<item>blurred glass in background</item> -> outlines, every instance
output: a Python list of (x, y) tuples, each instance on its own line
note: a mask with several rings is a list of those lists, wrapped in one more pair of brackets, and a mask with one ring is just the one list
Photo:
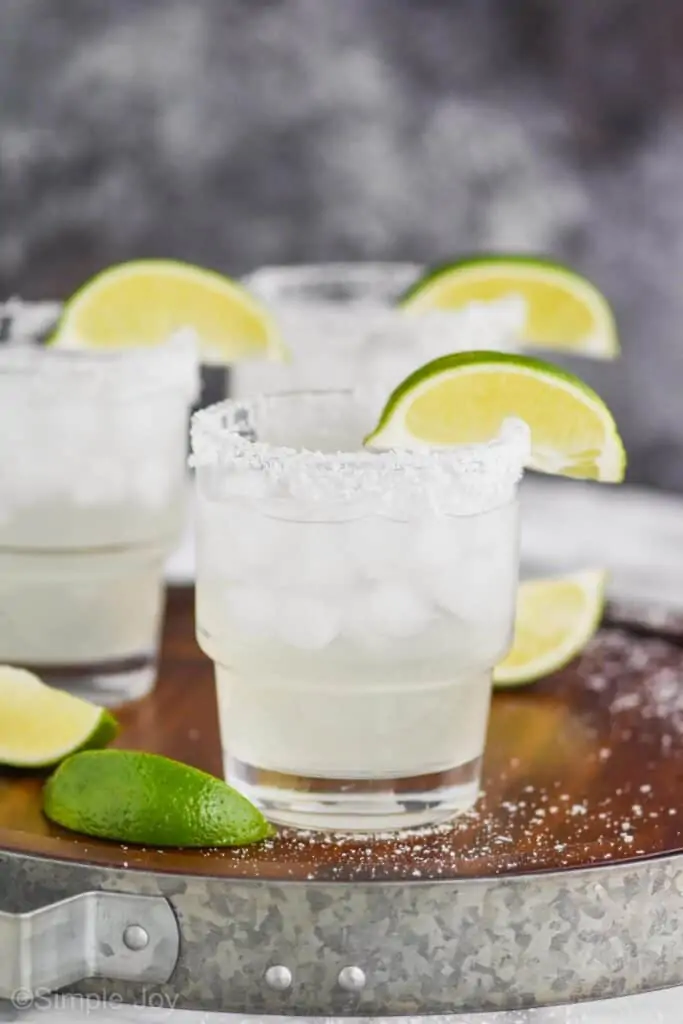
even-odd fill
[(87, 0), (3, 0), (0, 16), (0, 296), (63, 298), (107, 264), (142, 256), (172, 256), (241, 274), (265, 264), (346, 260), (403, 260), (432, 263), (475, 249), (546, 253), (569, 262), (595, 280), (615, 305), (623, 339), (624, 357), (617, 365), (580, 367), (613, 406), (631, 454), (631, 481), (683, 491), (683, 441), (679, 395), (682, 378), (683, 268), (683, 10), (677, 0), (575, 0), (561, 5), (547, 0), (420, 0), (272, 0), (258, 4), (245, 0), (103, 0), (95, 5)]

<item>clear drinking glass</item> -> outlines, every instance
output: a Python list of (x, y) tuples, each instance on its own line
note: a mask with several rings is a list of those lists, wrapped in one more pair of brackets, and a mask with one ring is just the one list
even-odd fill
[(183, 526), (188, 475), (186, 470), (188, 417), (199, 379), (193, 343), (179, 339), (157, 348), (107, 352), (69, 351), (19, 343), (0, 346), (0, 661), (33, 669), (45, 680), (103, 704), (116, 704), (145, 695), (154, 685), (164, 589), (163, 565)]
[(311, 392), (264, 396), (220, 403), (193, 415), (192, 444), (198, 494), (197, 631), (199, 643), (215, 665), (226, 778), (277, 822), (301, 827), (372, 830), (422, 825), (445, 819), (472, 805), (477, 797), (491, 691), (492, 668), (505, 653), (511, 639), (518, 564), (517, 486), (529, 447), (526, 425), (510, 420), (491, 443), (445, 450), (375, 453), (361, 448), (369, 423), (367, 406), (353, 392)]
[(513, 350), (523, 334), (526, 312), (523, 297), (512, 294), (494, 302), (473, 302), (460, 311), (407, 312), (397, 304), (402, 293), (421, 276), (424, 268), (412, 263), (338, 263), (260, 268), (245, 278), (243, 284), (270, 309), (294, 358), (288, 363), (244, 362), (230, 370), (230, 396), (239, 398), (255, 394), (334, 387), (351, 389), (360, 388), (381, 406), (392, 389), (412, 371), (433, 359), (451, 352), (480, 349)]

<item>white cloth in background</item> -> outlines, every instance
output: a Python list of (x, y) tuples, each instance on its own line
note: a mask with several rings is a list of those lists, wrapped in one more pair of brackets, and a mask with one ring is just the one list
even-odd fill
[[(610, 595), (622, 599), (683, 607), (683, 497), (634, 488), (581, 483), (529, 475), (522, 485), (522, 560), (528, 574), (568, 570), (594, 566), (610, 569)], [(173, 584), (192, 583), (195, 575), (193, 527), (190, 521), (181, 543), (170, 559), (167, 568), (167, 580)]]

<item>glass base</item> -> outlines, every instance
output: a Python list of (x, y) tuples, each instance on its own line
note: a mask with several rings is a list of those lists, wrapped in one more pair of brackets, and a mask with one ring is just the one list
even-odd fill
[(265, 770), (230, 757), (224, 751), (224, 762), (227, 781), (261, 809), (265, 816), (276, 824), (309, 830), (348, 832), (373, 832), (425, 827), (442, 823), (471, 808), (478, 798), (482, 758), (478, 757), (464, 764), (449, 770), (405, 778), (367, 779), (317, 778)]
[(147, 654), (128, 658), (75, 666), (63, 665), (25, 665), (21, 666), (33, 672), (46, 684), (66, 690), (76, 696), (101, 706), (114, 707), (145, 697), (154, 687), (157, 676), (157, 659)]

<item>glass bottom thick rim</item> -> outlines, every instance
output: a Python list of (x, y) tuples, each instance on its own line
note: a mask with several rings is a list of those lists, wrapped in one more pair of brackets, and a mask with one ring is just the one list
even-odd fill
[(124, 658), (73, 666), (63, 665), (23, 664), (24, 668), (34, 673), (47, 685), (65, 690), (75, 696), (101, 706), (114, 708), (146, 696), (153, 690), (157, 677), (157, 653), (153, 650)]
[(448, 771), (404, 778), (368, 779), (337, 779), (310, 777), (263, 770), (226, 755), (225, 762), (226, 781), (260, 808), (268, 819), (279, 825), (301, 829), (340, 832), (379, 832), (420, 828), (442, 824), (471, 809), (478, 799), (481, 764), (481, 756)]

